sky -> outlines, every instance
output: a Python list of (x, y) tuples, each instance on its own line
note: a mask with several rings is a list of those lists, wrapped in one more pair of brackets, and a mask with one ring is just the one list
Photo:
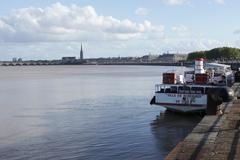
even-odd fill
[(84, 58), (105, 57), (111, 57), (142, 56), (148, 54), (176, 53), (180, 54), (203, 50), (207, 50), (218, 47), (240, 47), (240, 23), (238, 19), (240, 12), (239, 8), (240, 4), (240, 0), (123, 0), (119, 1), (111, 0), (28, 0), (1, 0), (0, 11), (0, 60), (10, 60), (14, 57), (22, 58), (26, 60), (33, 59), (60, 59), (64, 56), (74, 56), (78, 57), (81, 45), (83, 45), (84, 53)]

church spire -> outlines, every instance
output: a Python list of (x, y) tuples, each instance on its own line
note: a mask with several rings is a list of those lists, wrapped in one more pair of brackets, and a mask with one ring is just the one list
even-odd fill
[(81, 44), (80, 56), (80, 60), (83, 60), (83, 55), (82, 42)]

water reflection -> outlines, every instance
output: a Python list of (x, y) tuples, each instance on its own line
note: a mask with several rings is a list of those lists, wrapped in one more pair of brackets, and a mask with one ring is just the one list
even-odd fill
[(156, 139), (156, 144), (157, 148), (161, 151), (164, 157), (168, 154), (168, 152), (174, 148), (176, 144), (186, 137), (187, 134), (192, 131), (193, 128), (199, 123), (202, 118), (202, 116), (198, 114), (179, 114), (167, 111), (166, 112), (162, 112), (157, 116), (155, 120), (152, 121), (151, 125), (151, 129), (152, 133), (157, 140)]

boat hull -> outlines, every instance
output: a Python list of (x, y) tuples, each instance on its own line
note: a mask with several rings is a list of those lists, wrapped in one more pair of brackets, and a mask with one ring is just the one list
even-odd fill
[(168, 109), (168, 110), (182, 112), (195, 112), (204, 111), (206, 110), (207, 102), (207, 95), (205, 94), (186, 94), (168, 93), (155, 93), (155, 102), (154, 104), (162, 106)]
[(167, 110), (177, 112), (181, 112), (185, 113), (192, 112), (201, 112), (206, 111), (206, 106), (196, 106), (198, 107), (194, 106), (187, 106), (172, 104), (167, 104), (155, 103), (155, 105), (158, 105), (166, 108)]

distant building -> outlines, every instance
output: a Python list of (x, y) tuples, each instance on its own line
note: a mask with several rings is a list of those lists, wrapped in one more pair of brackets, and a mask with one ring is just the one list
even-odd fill
[(18, 58), (17, 62), (18, 60), (18, 62), (22, 62), (22, 58)]
[(81, 45), (80, 56), (80, 60), (83, 60), (83, 54), (82, 43)]
[(141, 58), (142, 60), (142, 62), (150, 62), (158, 58), (158, 56), (156, 55), (148, 54), (150, 55), (145, 55)]
[(12, 62), (17, 62), (17, 58), (15, 56), (12, 60)]
[(158, 60), (162, 62), (169, 62), (170, 63), (174, 62), (185, 61), (187, 58), (187, 54), (170, 54), (169, 53), (165, 54), (159, 55)]
[(76, 61), (76, 57), (62, 57), (62, 62), (65, 63), (72, 63)]
[(18, 58), (14, 57), (12, 60), (12, 62), (22, 62), (22, 58)]

